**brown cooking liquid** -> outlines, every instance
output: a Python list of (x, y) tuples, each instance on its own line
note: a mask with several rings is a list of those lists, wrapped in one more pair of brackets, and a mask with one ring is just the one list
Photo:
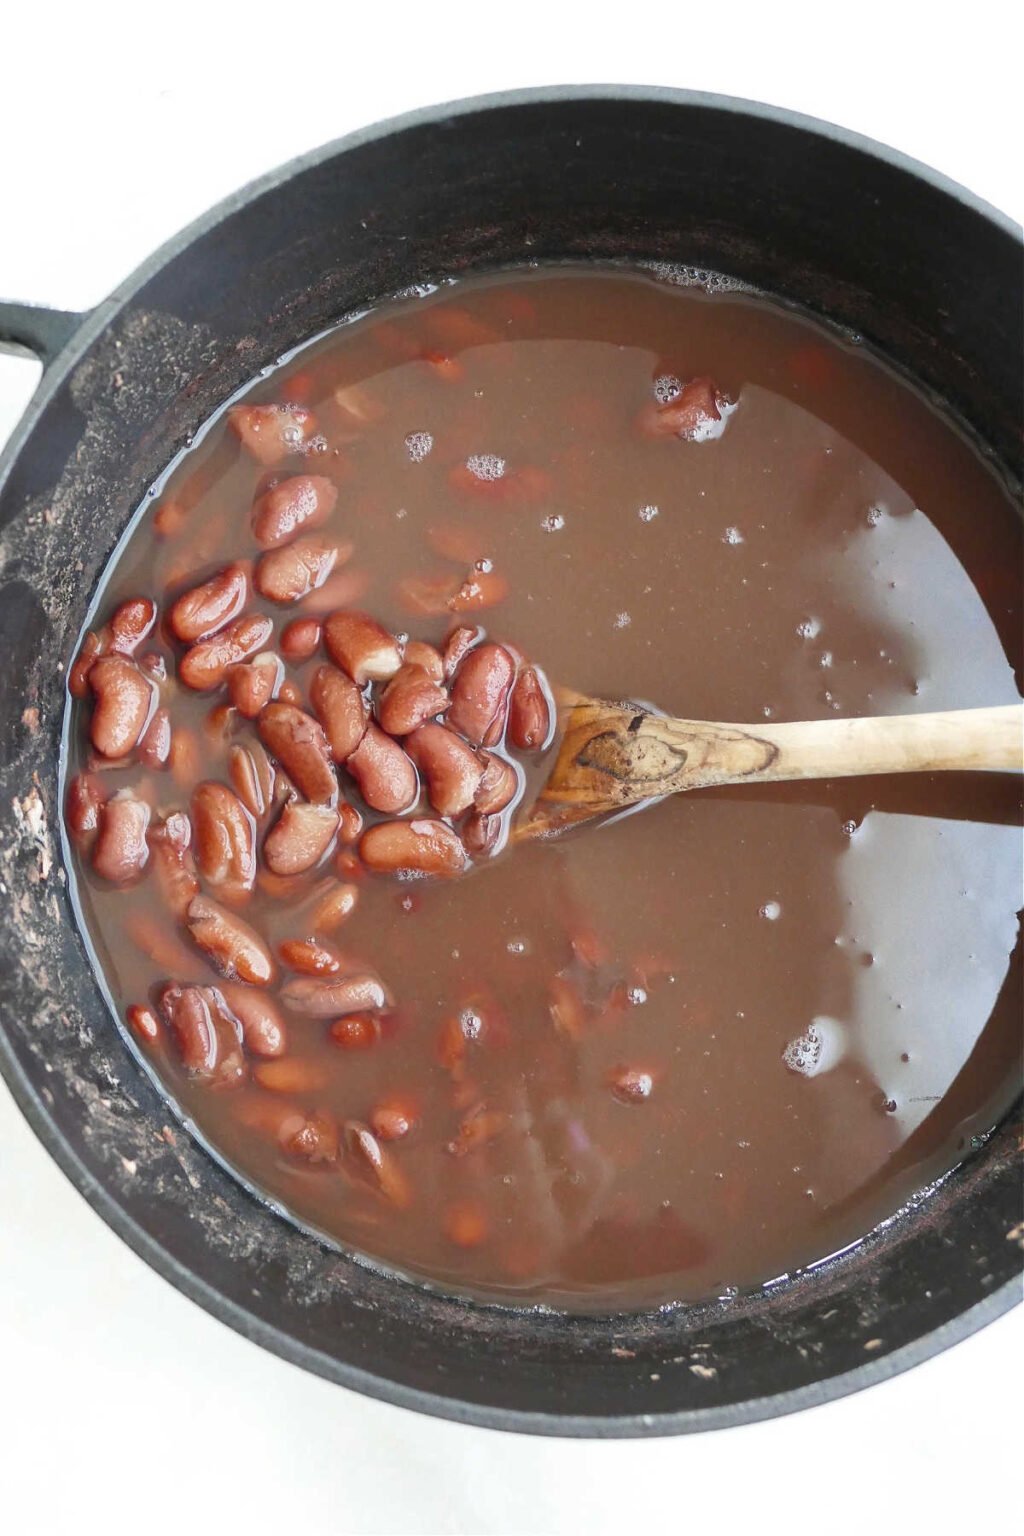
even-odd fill
[[(282, 1098), (252, 1079), (221, 1091), (185, 1073), (167, 1042), (142, 1052), (207, 1143), (271, 1202), (351, 1251), (435, 1286), (495, 1300), (576, 1308), (631, 1308), (753, 1289), (848, 1247), (964, 1158), (1006, 1111), (1016, 1090), (1020, 1001), (1021, 796), (1010, 775), (900, 777), (696, 792), (554, 841), (514, 846), (453, 881), (364, 876), (355, 913), (329, 940), (383, 976), (397, 1001), (370, 1049), (339, 1049), (323, 1021), (286, 1013), (290, 1056), (314, 1064), (319, 1084), (290, 1103), (365, 1123), (378, 1105), (400, 1103), (414, 1127), (386, 1148), (408, 1197), (394, 1203), (346, 1159), (316, 1166), (287, 1155), (263, 1127), (262, 1107)], [(334, 330), (256, 381), (246, 401), (300, 400), (316, 412), (322, 451), (284, 467), (334, 477), (340, 496), (326, 530), (353, 544), (348, 599), (393, 629), (439, 645), (453, 621), (412, 614), (396, 585), (404, 576), (451, 577), (453, 558), (485, 556), (508, 583), (508, 597), (476, 619), (561, 682), (593, 695), (651, 701), (674, 715), (755, 722), (928, 711), (1015, 702), (1021, 638), (1021, 522), (997, 477), (947, 420), (860, 345), (728, 284), (693, 286), (674, 274), (567, 266), (474, 279), (403, 299)], [(144, 593), (166, 603), (231, 560), (256, 557), (248, 512), (266, 474), (219, 418), (171, 471), (116, 558), (96, 614), (101, 624), (118, 600)], [(75, 856), (83, 918), (120, 1016), (169, 980), (219, 986), (218, 975), (161, 906), (152, 871), (128, 890), (112, 889)], [(696, 441), (643, 435), (637, 417), (701, 374), (734, 403), (718, 436)], [(196, 728), (204, 750), (196, 777), (225, 779), (228, 743), (253, 735), (250, 722), (203, 728), (223, 697), (175, 689), (171, 721)], [(305, 935), (303, 895), (331, 872), (333, 854), (284, 898), (256, 889), (243, 914), (272, 944)], [(135, 764), (99, 777), (138, 786), (160, 815), (189, 808), (189, 786)], [(449, 472), (475, 454), (504, 460), (507, 495), (460, 493)], [(70, 766), (85, 762), (86, 705), (72, 709)], [(173, 499), (185, 511), (178, 532), (156, 539), (153, 517)], [(159, 961), (137, 946), (140, 914), (167, 939)], [(183, 650), (158, 629), (145, 648), (164, 654), (171, 677)], [(255, 598), (276, 628), (324, 603), (282, 609)], [(439, 1042), (454, 1018), (463, 1038), (457, 1070)], [(562, 981), (576, 1001), (570, 1028), (553, 1000)], [(535, 790), (551, 757), (522, 760)], [(288, 671), (303, 687), (324, 654)]]

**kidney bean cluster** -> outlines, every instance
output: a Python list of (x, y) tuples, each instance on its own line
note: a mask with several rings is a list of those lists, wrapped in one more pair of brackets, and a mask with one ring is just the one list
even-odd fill
[[(122, 601), (99, 630), (89, 631), (69, 672), (69, 691), (86, 706), (91, 753), (68, 787), (68, 832), (98, 877), (126, 894), (143, 879), (157, 883), (169, 931), (145, 937), (152, 956), (174, 962), (180, 933), (215, 973), (206, 986), (168, 979), (148, 1001), (131, 1005), (127, 1021), (143, 1045), (170, 1040), (187, 1072), (222, 1088), (250, 1077), (276, 1094), (311, 1090), (310, 1063), (289, 1060), (286, 1012), (320, 1021), (336, 1045), (356, 1049), (376, 1032), (395, 1000), (383, 978), (345, 962), (325, 937), (351, 917), (364, 875), (453, 878), (502, 849), (525, 780), (515, 757), (546, 747), (555, 728), (550, 691), (540, 671), (459, 615), (500, 600), (505, 590), (485, 560), (428, 592), (406, 582), (413, 610), (450, 613), (450, 629), (440, 645), (390, 632), (369, 613), (347, 604), (293, 617), (283, 625), (253, 607), (254, 595), (286, 608), (320, 592), (353, 547), (318, 532), (335, 508), (338, 490), (326, 475), (271, 475), (255, 496), (249, 519), (257, 559), (239, 559), (182, 590), (161, 615), (149, 596)], [(285, 1106), (269, 1126), (285, 1150), (310, 1163), (329, 1163), (344, 1152), (399, 1204), (401, 1183), (378, 1144), (402, 1134), (402, 1113), (385, 1107), (374, 1129), (354, 1122), (340, 1132), (329, 1116)], [(318, 447), (313, 414), (302, 407), (245, 405), (231, 411), (230, 424), (245, 449), (263, 466), (275, 466)], [(243, 912), (255, 888), (289, 902), (299, 878), (323, 870), (303, 935), (273, 948)], [(202, 743), (192, 725), (177, 718), (176, 703), (195, 694), (210, 699), (205, 729), (227, 741), (224, 778), (201, 778)], [(149, 774), (133, 788), (116, 788), (116, 769), (134, 766)], [(157, 531), (180, 526), (172, 505), (157, 514)]]

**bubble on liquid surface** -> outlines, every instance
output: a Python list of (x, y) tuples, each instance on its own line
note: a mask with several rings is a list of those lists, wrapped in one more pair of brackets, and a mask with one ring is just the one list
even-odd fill
[(722, 541), (729, 545), (740, 545), (744, 543), (744, 537), (740, 530), (735, 526), (731, 526), (726, 528), (722, 536)]
[(653, 392), (658, 402), (663, 405), (668, 404), (678, 396), (682, 388), (681, 382), (676, 376), (669, 374), (661, 374), (653, 380)]
[(506, 470), (506, 461), (495, 454), (475, 454), (469, 456), (466, 461), (466, 466), (475, 477), (482, 481), (497, 481), (504, 477)]
[(645, 504), (638, 508), (637, 515), (642, 522), (649, 523), (659, 515), (659, 507), (654, 504)]
[(777, 921), (781, 915), (782, 910), (781, 905), (778, 901), (773, 899), (768, 901), (761, 906), (759, 910), (759, 915), (763, 918), (769, 921)]
[(814, 617), (809, 617), (804, 619), (797, 625), (796, 632), (799, 637), (806, 639), (811, 639), (816, 637), (820, 632), (821, 628), (821, 624), (820, 620)]
[(841, 1060), (845, 1050), (844, 1028), (838, 1021), (822, 1014), (814, 1018), (805, 1033), (791, 1041), (783, 1052), (783, 1063), (789, 1070), (798, 1075), (812, 1077), (832, 1068)]
[(648, 995), (646, 991), (643, 987), (637, 985), (629, 987), (626, 994), (628, 1002), (634, 1006), (639, 1006), (646, 1003)]
[(563, 515), (559, 513), (551, 513), (542, 518), (541, 523), (541, 528), (546, 532), (550, 533), (560, 531), (565, 527), (565, 519)]
[(629, 626), (632, 621), (631, 616), (628, 611), (621, 611), (616, 616), (614, 620), (614, 627), (617, 629), (623, 629)]
[(420, 462), (427, 457), (433, 448), (434, 440), (432, 434), (426, 431), (417, 431), (408, 434), (405, 440), (405, 447), (410, 460), (415, 463)]
[(710, 294), (751, 291), (749, 285), (737, 279), (706, 269), (657, 260), (637, 264), (659, 281), (678, 287), (700, 287)]
[(853, 838), (859, 829), (859, 824), (854, 820), (850, 819), (842, 823), (841, 828), (843, 835), (849, 838)]
[(884, 507), (874, 505), (868, 509), (866, 520), (869, 526), (877, 526), (883, 519), (885, 515)]

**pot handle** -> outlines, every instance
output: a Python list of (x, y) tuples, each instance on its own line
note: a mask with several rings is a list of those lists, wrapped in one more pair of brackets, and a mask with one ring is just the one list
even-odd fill
[(84, 315), (45, 307), (11, 302), (0, 299), (0, 353), (6, 352), (37, 357), (45, 369), (62, 349), (83, 321)]

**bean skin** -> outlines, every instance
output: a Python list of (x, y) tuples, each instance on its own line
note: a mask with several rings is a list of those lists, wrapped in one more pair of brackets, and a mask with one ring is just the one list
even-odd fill
[(474, 810), (466, 818), (461, 827), (461, 835), (467, 852), (474, 858), (480, 858), (493, 852), (497, 845), (501, 832), (501, 820), (499, 816)]
[(324, 732), (316, 720), (295, 706), (278, 701), (266, 705), (258, 717), (258, 731), (263, 744), (278, 761), (301, 794), (312, 803), (333, 805), (337, 800), (338, 784)]
[(263, 856), (268, 867), (274, 874), (285, 876), (301, 874), (317, 865), (334, 839), (338, 826), (338, 812), (331, 807), (294, 799), (286, 803), (278, 820), (264, 841)]
[(476, 810), (485, 815), (491, 815), (501, 812), (510, 804), (520, 791), (520, 779), (513, 765), (497, 755), (484, 753), (485, 764), (483, 774), (475, 794), (474, 803)]
[(256, 568), (255, 583), (257, 591), (267, 599), (279, 604), (291, 604), (299, 601), (323, 585), (337, 565), (343, 563), (352, 554), (352, 544), (342, 547), (336, 544), (310, 538), (299, 538), (281, 548), (272, 550), (262, 556)]
[(274, 1001), (262, 990), (237, 983), (223, 982), (221, 989), (231, 1011), (239, 1021), (246, 1053), (266, 1058), (275, 1058), (285, 1053), (288, 1041), (286, 1025)]
[(330, 1165), (337, 1161), (339, 1145), (338, 1128), (333, 1118), (327, 1111), (319, 1110), (307, 1116), (300, 1116), (297, 1123), (287, 1123), (283, 1125), (279, 1134), (279, 1141), (282, 1149), (294, 1157), (313, 1165)]
[(607, 1076), (608, 1085), (614, 1097), (623, 1104), (640, 1104), (650, 1097), (654, 1086), (651, 1074), (641, 1069), (621, 1065), (612, 1069)]
[(451, 632), (446, 641), (442, 654), (443, 676), (445, 680), (450, 682), (466, 655), (483, 637), (483, 629), (459, 626)]
[(229, 424), (247, 451), (260, 463), (269, 466), (280, 463), (291, 455), (305, 451), (317, 430), (316, 420), (312, 412), (298, 405), (237, 405), (228, 411)]
[(417, 664), (406, 661), (387, 685), (378, 703), (378, 717), (382, 729), (391, 736), (406, 736), (428, 721), (442, 714), (448, 709), (450, 701), (447, 691), (430, 677), (427, 671)]
[(316, 670), (309, 684), (310, 702), (325, 732), (332, 756), (336, 762), (344, 763), (362, 740), (369, 718), (369, 707), (358, 686), (344, 673), (333, 666), (323, 665)]
[(173, 605), (167, 617), (169, 628), (179, 641), (190, 644), (210, 637), (240, 615), (249, 599), (249, 569), (246, 563), (236, 562), (221, 571), (204, 583), (184, 593)]
[(306, 532), (323, 524), (334, 509), (337, 499), (337, 490), (331, 481), (322, 476), (300, 475), (280, 481), (256, 500), (252, 512), (252, 529), (255, 540), (263, 550), (274, 549), (289, 542), (301, 532)]
[(92, 744), (101, 755), (111, 760), (126, 757), (137, 745), (147, 724), (154, 701), (154, 689), (135, 663), (121, 655), (98, 658), (89, 672), (89, 681), (95, 700), (90, 729)]
[(254, 741), (246, 744), (236, 743), (231, 746), (228, 756), (229, 773), (236, 793), (251, 815), (258, 821), (268, 813), (273, 803), (275, 784), (275, 771), (261, 743)]
[(415, 803), (418, 792), (418, 778), (412, 761), (394, 739), (372, 722), (367, 727), (359, 746), (346, 760), (346, 768), (356, 781), (364, 799), (371, 808), (389, 814), (396, 814), (409, 809)]
[(144, 872), (149, 856), (149, 847), (146, 835), (151, 816), (151, 807), (130, 789), (122, 789), (110, 798), (100, 809), (97, 835), (92, 854), (92, 866), (98, 875), (114, 884), (122, 886), (136, 882)]
[(153, 1047), (159, 1042), (162, 1034), (162, 1027), (160, 1021), (152, 1009), (145, 1005), (134, 1004), (128, 1007), (126, 1014), (127, 1021), (134, 1035), (144, 1044)]
[(460, 737), (440, 724), (429, 723), (414, 731), (405, 742), (406, 750), (425, 779), (431, 805), (442, 816), (459, 817), (472, 806), (484, 772), (484, 765), (477, 753)]
[(661, 407), (652, 401), (638, 419), (638, 427), (642, 434), (649, 437), (672, 437), (695, 441), (701, 441), (719, 434), (722, 417), (721, 407), (724, 402), (712, 380), (706, 376), (700, 376), (687, 382), (672, 401)]
[(66, 806), (66, 821), (70, 835), (79, 847), (84, 847), (90, 844), (98, 828), (100, 812), (106, 797), (100, 780), (94, 773), (80, 772), (70, 781)]
[(184, 920), (188, 907), (200, 889), (191, 848), (192, 830), (188, 816), (181, 812), (176, 812), (150, 828), (148, 836), (156, 877), (164, 903), (177, 920)]
[(269, 985), (276, 977), (276, 969), (269, 948), (257, 932), (237, 916), (204, 895), (199, 893), (191, 902), (186, 912), (186, 923), (192, 938), (216, 970), (229, 979), (235, 979), (259, 986)]
[(191, 815), (195, 836), (195, 858), (204, 880), (213, 887), (219, 897), (233, 904), (245, 899), (252, 892), (256, 871), (255, 823), (253, 818), (233, 791), (222, 783), (208, 780), (200, 783), (192, 794)]
[(185, 686), (196, 691), (208, 691), (222, 684), (229, 668), (238, 664), (263, 648), (273, 631), (273, 622), (263, 614), (251, 614), (235, 620), (226, 628), (211, 638), (198, 642), (189, 649), (179, 663), (178, 676)]
[(360, 1176), (393, 1205), (399, 1208), (407, 1208), (412, 1202), (412, 1190), (404, 1173), (389, 1153), (384, 1150), (368, 1126), (358, 1121), (346, 1121), (343, 1128), (343, 1142), (346, 1160)]
[(245, 1070), (237, 1026), (219, 989), (213, 987), (170, 984), (162, 989), (158, 999), (158, 1008), (168, 1028), (184, 1067), (193, 1075), (216, 1080), (219, 1086), (235, 1086), (243, 1079)]
[(551, 715), (547, 697), (535, 668), (527, 666), (520, 671), (512, 691), (509, 707), (508, 732), (510, 743), (521, 751), (538, 751), (545, 745), (550, 731)]
[(380, 979), (368, 972), (337, 978), (296, 977), (285, 983), (280, 990), (281, 999), (292, 1011), (308, 1017), (330, 1019), (349, 1014), (382, 1009), (389, 1005), (390, 999)]
[(485, 642), (470, 651), (460, 665), (452, 686), (452, 702), (447, 718), (449, 724), (476, 745), (493, 746), (500, 740), (503, 731), (509, 691), (513, 680), (515, 669), (511, 656), (503, 647), (492, 642)]
[(324, 640), (330, 659), (360, 687), (369, 681), (389, 681), (398, 671), (402, 661), (399, 645), (393, 636), (368, 614), (359, 610), (341, 609), (329, 614), (324, 626)]
[(382, 821), (363, 834), (359, 849), (361, 857), (369, 869), (379, 873), (409, 872), (426, 876), (450, 877), (464, 872), (467, 861), (465, 849), (459, 836), (445, 822), (432, 820)]

